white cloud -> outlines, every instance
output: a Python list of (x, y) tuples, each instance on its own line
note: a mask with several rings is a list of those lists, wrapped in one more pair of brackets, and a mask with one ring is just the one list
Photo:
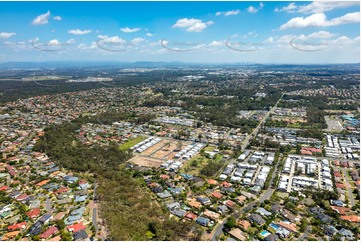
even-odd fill
[(315, 32), (308, 35), (307, 38), (314, 39), (324, 39), (331, 38), (337, 35), (326, 31), (318, 31), (320, 32)]
[(42, 14), (38, 16), (32, 21), (32, 25), (42, 25), (47, 24), (50, 16), (50, 11), (46, 11), (48, 12), (44, 14)]
[(77, 47), (78, 50), (86, 50), (84, 51), (88, 50), (92, 50), (97, 48), (98, 47), (96, 43), (97, 42), (92, 42), (90, 43), (92, 44), (88, 45), (84, 43), (79, 44)]
[(146, 33), (146, 36), (151, 37), (155, 35), (154, 33)]
[(319, 32), (314, 32), (310, 34), (306, 35), (305, 34), (297, 35), (288, 35), (276, 36), (267, 38), (264, 42), (267, 43), (285, 43), (289, 44), (293, 39), (302, 40), (308, 40), (325, 39), (329, 39), (336, 36), (337, 35), (326, 31), (317, 31)]
[(61, 21), (62, 19), (62, 17), (60, 16), (54, 16), (53, 19), (57, 21)]
[(110, 43), (122, 43), (120, 44), (126, 43), (126, 41), (118, 36), (115, 36), (111, 37), (105, 38), (101, 41), (105, 42)]
[(315, 1), (307, 5), (305, 5), (299, 6), (298, 12), (303, 13), (319, 13), (329, 11), (334, 9), (345, 8), (352, 6), (359, 5), (359, 1), (333, 1), (329, 2), (323, 1)]
[(217, 11), (216, 16), (222, 16), (220, 15), (228, 16), (237, 15), (241, 13), (240, 10), (236, 9), (238, 10), (233, 10), (222, 12), (218, 12)]
[(138, 44), (146, 40), (143, 38), (135, 38), (130, 42), (133, 44)]
[(307, 17), (299, 17), (293, 18), (286, 23), (281, 26), (280, 29), (283, 30), (289, 28), (296, 28), (317, 27), (325, 27), (345, 24), (354, 23), (360, 22), (360, 12), (355, 12), (353, 13), (349, 13), (340, 17), (334, 18), (330, 20), (327, 20), (327, 16), (323, 13), (319, 13), (313, 14)]
[(273, 11), (278, 12), (283, 12), (294, 13), (298, 7), (299, 6), (296, 6), (295, 2), (293, 2), (288, 5), (288, 6), (280, 8), (277, 8)]
[(102, 39), (108, 38), (108, 36), (106, 35), (98, 35), (97, 38)]
[(83, 30), (77, 29), (75, 30), (68, 30), (68, 32), (69, 34), (80, 35), (88, 34), (92, 32), (92, 30)]
[(253, 13), (257, 13), (259, 10), (263, 9), (263, 5), (264, 6), (262, 2), (259, 4), (259, 7), (249, 6), (247, 9), (248, 12)]
[(274, 12), (281, 12), (296, 13), (294, 12), (303, 13), (322, 13), (328, 11), (330, 11), (336, 9), (345, 8), (353, 6), (359, 5), (359, 1), (328, 1), (330, 2), (324, 1), (315, 1), (309, 4), (308, 4), (297, 6), (295, 2), (290, 3), (288, 6), (280, 8), (276, 8)]
[(127, 27), (125, 28), (121, 28), (121, 31), (125, 33), (132, 33), (137, 32), (141, 30), (141, 28), (131, 28)]
[(354, 45), (359, 46), (360, 40), (360, 36), (357, 36), (357, 37), (353, 39), (346, 36), (342, 36), (330, 42), (331, 46), (332, 44), (338, 46)]
[(184, 29), (188, 32), (201, 32), (205, 29), (208, 28), (206, 27), (215, 23), (213, 21), (209, 21), (205, 23), (201, 20), (192, 18), (193, 19), (184, 18), (183, 19), (179, 19), (173, 26), (173, 28), (179, 28)]
[(225, 42), (224, 44), (224, 41), (213, 41), (208, 45), (214, 47), (224, 46)]
[(6, 39), (16, 35), (16, 33), (12, 32), (0, 32), (0, 39)]
[(49, 44), (54, 46), (59, 45), (60, 45), (60, 42), (56, 39), (52, 39), (54, 40), (50, 40), (49, 43)]

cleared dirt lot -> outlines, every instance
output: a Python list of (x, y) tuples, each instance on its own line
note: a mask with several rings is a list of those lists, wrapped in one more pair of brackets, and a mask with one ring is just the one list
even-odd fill
[(163, 162), (163, 160), (158, 159), (154, 158), (146, 157), (139, 155), (138, 155), (129, 160), (129, 162), (130, 162), (137, 165), (145, 167), (159, 168), (160, 166)]
[(326, 131), (333, 132), (341, 132), (343, 129), (343, 127), (341, 123), (342, 122), (341, 119), (335, 116), (325, 116), (325, 120), (327, 125), (327, 127)]
[(143, 152), (142, 151), (142, 155), (150, 155), (154, 152), (159, 149), (163, 146), (168, 142), (170, 142), (166, 140), (162, 140), (159, 142), (147, 149)]
[(162, 148), (152, 155), (152, 157), (159, 158), (163, 158), (175, 149), (177, 148), (177, 144), (174, 142), (168, 141)]

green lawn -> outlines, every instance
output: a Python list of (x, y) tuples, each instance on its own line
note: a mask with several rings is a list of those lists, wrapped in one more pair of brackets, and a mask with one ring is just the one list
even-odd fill
[(223, 157), (223, 155), (221, 154), (216, 154), (215, 158), (214, 158), (216, 162), (219, 162)]
[(211, 152), (217, 147), (213, 146), (208, 146), (203, 150)]
[(142, 136), (137, 136), (136, 138), (129, 140), (126, 142), (120, 145), (119, 148), (124, 151), (127, 150), (138, 143), (146, 139), (146, 137)]

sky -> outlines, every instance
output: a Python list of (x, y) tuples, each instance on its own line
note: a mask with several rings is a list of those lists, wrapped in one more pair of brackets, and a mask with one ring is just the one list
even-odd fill
[(360, 2), (270, 2), (263, 2), (0, 2), (0, 62), (19, 61), (24, 62), (51, 61), (120, 61), (124, 62), (147, 61), (177, 61), (199, 63), (232, 63), (236, 62), (314, 64), (337, 63), (359, 63), (360, 55)]

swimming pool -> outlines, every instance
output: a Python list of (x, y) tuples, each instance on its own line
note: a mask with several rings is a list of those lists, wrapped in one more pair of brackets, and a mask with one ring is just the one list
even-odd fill
[(279, 226), (279, 225), (273, 223), (273, 221), (270, 225), (270, 227), (276, 230), (278, 230)]
[(260, 232), (260, 234), (262, 237), (266, 237), (271, 234), (267, 231), (265, 230), (264, 230)]

